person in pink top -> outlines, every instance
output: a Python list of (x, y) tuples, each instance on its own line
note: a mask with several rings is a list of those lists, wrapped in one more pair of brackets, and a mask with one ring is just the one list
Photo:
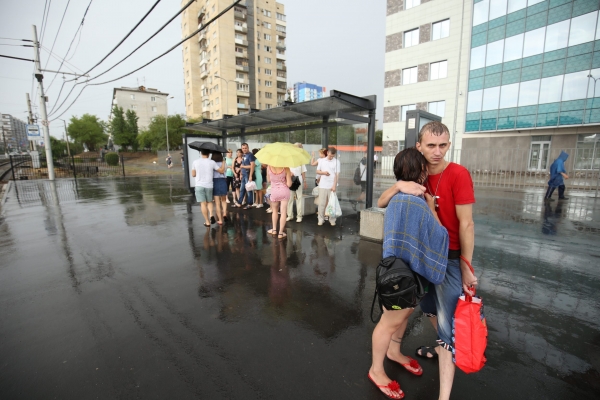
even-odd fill
[[(287, 205), (290, 198), (290, 192), (289, 188), (292, 184), (291, 170), (286, 167), (274, 167), (269, 165), (267, 172), (267, 179), (271, 184), (271, 190), (270, 199), (271, 203), (273, 228), (267, 232), (273, 235), (277, 234), (277, 220), (279, 216), (279, 229), (278, 238), (282, 239), (288, 235), (284, 232), (287, 216)], [(281, 215), (277, 214), (280, 209), (281, 211)]]

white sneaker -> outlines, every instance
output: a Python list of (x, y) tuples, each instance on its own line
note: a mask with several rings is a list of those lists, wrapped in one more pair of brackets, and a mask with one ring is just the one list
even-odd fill
[(296, 220), (297, 224), (298, 223), (302, 222), (302, 217), (298, 217)]
[(324, 222), (325, 221), (319, 220), (318, 222), (318, 226), (322, 226)]
[(268, 213), (272, 213), (272, 209), (270, 208), (269, 208), (265, 211)]
[(330, 222), (331, 226), (335, 226), (337, 224), (334, 222)]
[(263, 204), (258, 204), (254, 207), (259, 208), (263, 208)]
[(288, 222), (293, 220), (293, 217), (287, 217), (286, 221), (288, 221)]

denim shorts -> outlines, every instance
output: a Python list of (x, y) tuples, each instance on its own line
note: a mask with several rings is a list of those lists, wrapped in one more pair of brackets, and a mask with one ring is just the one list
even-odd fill
[(213, 181), (213, 196), (226, 196), (227, 194), (227, 179), (225, 178), (214, 178)]
[(462, 274), (460, 268), (460, 259), (449, 259), (445, 277), (443, 281), (440, 285), (429, 285), (429, 291), (421, 301), (420, 305), (422, 312), (429, 316), (437, 316), (438, 336), (438, 344), (448, 350), (452, 351), (453, 336), (452, 331), (453, 319), (458, 300), (462, 292)]
[(196, 199), (199, 203), (204, 202), (212, 202), (213, 200), (213, 188), (207, 188), (199, 186), (195, 186), (195, 193)]

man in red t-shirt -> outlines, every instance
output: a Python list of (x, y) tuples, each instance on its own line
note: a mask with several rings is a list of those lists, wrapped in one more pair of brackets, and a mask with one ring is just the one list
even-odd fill
[[(429, 317), (438, 334), (438, 346), (432, 347), (421, 346), (417, 351), (417, 355), (426, 358), (439, 358), (440, 380), (440, 392), (439, 399), (449, 399), (453, 382), (455, 368), (452, 358), (452, 320), (459, 297), (462, 292), (473, 294), (473, 288), (477, 283), (477, 279), (470, 270), (466, 262), (460, 259), (461, 255), (470, 262), (472, 258), (474, 246), (474, 225), (472, 215), (472, 205), (475, 201), (472, 179), (467, 169), (457, 164), (445, 161), (444, 157), (450, 146), (450, 137), (448, 128), (440, 122), (429, 122), (421, 129), (416, 147), (426, 157), (429, 176), (424, 186), (411, 182), (398, 181), (381, 195), (378, 201), (378, 207), (386, 207), (393, 196), (399, 192), (420, 196), (424, 195), (429, 202), (433, 200), (439, 219), (450, 235), (448, 261), (445, 279), (440, 285), (431, 285), (429, 293), (423, 298), (420, 304), (422, 311)], [(391, 338), (402, 339), (404, 327)]]

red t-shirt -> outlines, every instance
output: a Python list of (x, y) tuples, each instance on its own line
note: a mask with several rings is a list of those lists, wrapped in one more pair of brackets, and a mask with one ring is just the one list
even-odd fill
[(455, 205), (462, 205), (475, 203), (473, 183), (470, 175), (467, 169), (460, 165), (451, 162), (447, 166), (443, 173), (429, 176), (425, 185), (429, 194), (438, 196), (437, 201), (438, 206), (436, 210), (439, 218), (443, 226), (448, 230), (449, 236), (449, 247), (452, 251), (460, 249), (459, 232), (459, 221), (457, 217)]

